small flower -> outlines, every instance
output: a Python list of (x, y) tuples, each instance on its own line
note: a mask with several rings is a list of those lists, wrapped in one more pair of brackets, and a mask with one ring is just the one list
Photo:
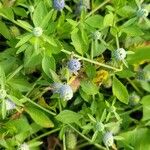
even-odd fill
[(34, 12), (34, 5), (33, 7), (32, 5), (28, 7), (29, 12), (32, 13)]
[(6, 99), (6, 109), (7, 111), (15, 109), (16, 107), (15, 103), (10, 100), (11, 99)]
[(113, 145), (114, 143), (114, 138), (111, 132), (106, 132), (103, 137), (103, 142), (105, 145), (105, 146), (109, 147)]
[(63, 0), (54, 0), (53, 3), (54, 8), (57, 10), (62, 10), (65, 6), (65, 1)]
[(134, 92), (132, 93), (131, 94), (129, 98), (130, 99), (130, 103), (133, 107), (134, 106), (138, 104), (140, 100), (140, 96), (138, 95), (136, 95), (138, 94)]
[(71, 72), (76, 73), (78, 72), (76, 71), (79, 71), (81, 67), (81, 64), (79, 60), (77, 59), (71, 59), (68, 63), (68, 67)]
[(29, 150), (29, 145), (26, 143), (24, 143), (20, 145), (19, 150)]
[(138, 80), (143, 81), (148, 81), (149, 83), (150, 79), (150, 71), (140, 70), (136, 73), (138, 74), (136, 75)]
[(65, 100), (70, 100), (73, 96), (73, 91), (71, 87), (69, 85), (65, 84), (61, 86), (59, 90), (60, 98), (64, 99)]
[(127, 54), (125, 50), (122, 48), (118, 48), (118, 49), (114, 51), (113, 55), (115, 59), (121, 61), (125, 59)]
[(95, 40), (99, 40), (101, 38), (101, 34), (98, 30), (93, 33), (93, 37)]
[(145, 8), (140, 8), (137, 12), (137, 16), (140, 17), (147, 17), (149, 13), (148, 10), (144, 9)]
[(34, 36), (39, 37), (42, 35), (43, 31), (41, 27), (35, 27), (33, 30), (33, 32)]
[(101, 122), (97, 122), (96, 125), (96, 130), (99, 131), (104, 131), (105, 127), (103, 123)]
[(4, 89), (0, 89), (0, 99), (5, 99), (7, 95), (6, 91)]
[(53, 93), (59, 93), (59, 90), (63, 84), (61, 83), (56, 83), (52, 84), (52, 89)]

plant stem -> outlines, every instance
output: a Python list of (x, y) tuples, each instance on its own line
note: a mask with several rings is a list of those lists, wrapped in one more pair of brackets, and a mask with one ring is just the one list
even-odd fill
[(119, 43), (118, 35), (116, 35), (116, 41), (117, 49), (119, 49), (120, 48)]
[(99, 6), (95, 8), (88, 14), (87, 15), (85, 18), (86, 19), (89, 17), (101, 8), (111, 0), (105, 0), (104, 2), (99, 5)]
[(22, 65), (18, 67), (14, 72), (9, 75), (8, 76), (7, 81), (8, 81), (13, 78), (16, 74), (20, 72), (21, 69), (23, 69), (23, 65)]
[(131, 81), (128, 77), (127, 79), (128, 81), (137, 92), (141, 95), (142, 95), (142, 93), (139, 89), (132, 81), (132, 79)]
[(32, 90), (33, 90), (36, 85), (38, 81), (42, 79), (42, 76), (38, 78), (32, 86), (30, 91), (27, 92), (25, 96), (28, 96)]
[(94, 145), (101, 150), (105, 150), (107, 149), (99, 144), (95, 143), (90, 139), (84, 135), (71, 125), (69, 124), (67, 125), (79, 134), (79, 135), (89, 142)]
[(120, 114), (120, 116), (126, 115), (131, 113), (137, 110), (142, 108), (142, 105), (141, 105), (137, 107), (132, 109), (132, 110), (127, 111)]
[(63, 136), (63, 150), (66, 150), (66, 144), (65, 133)]
[(36, 140), (38, 140), (46, 136), (56, 132), (60, 130), (60, 128), (55, 128), (57, 129), (54, 129), (43, 134), (38, 136), (39, 137), (34, 138), (33, 141)]
[(92, 144), (88, 142), (84, 142), (86, 143), (83, 143), (76, 147), (79, 149), (83, 147), (91, 145)]
[(39, 105), (33, 101), (27, 98), (27, 101), (31, 103), (44, 111), (54, 116), (57, 114), (53, 112), (52, 112), (49, 110), (48, 110), (45, 108)]
[[(75, 57), (88, 62), (101, 66), (107, 68), (117, 71), (121, 71), (121, 69), (120, 68), (116, 68), (102, 63), (96, 62), (98, 61), (91, 60), (89, 59), (76, 54), (74, 54), (74, 58)], [(73, 54), (72, 53), (66, 50), (62, 49), (61, 51), (69, 55)]]

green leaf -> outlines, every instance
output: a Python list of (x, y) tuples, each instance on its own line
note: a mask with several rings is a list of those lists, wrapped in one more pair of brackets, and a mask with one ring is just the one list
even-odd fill
[(118, 99), (119, 100), (124, 103), (127, 104), (128, 104), (129, 98), (128, 92), (125, 86), (114, 76), (113, 80), (113, 84), (112, 89), (113, 93)]
[(137, 26), (135, 25), (131, 25), (133, 26), (129, 26), (122, 28), (121, 28), (120, 32), (124, 32), (129, 36), (139, 36), (144, 35), (144, 34), (141, 29)]
[(144, 121), (150, 119), (150, 95), (147, 95), (143, 97), (141, 101), (141, 102), (143, 105), (143, 116), (142, 120)]
[(79, 121), (82, 116), (79, 114), (75, 112), (69, 110), (65, 110), (61, 112), (56, 116), (56, 118), (57, 120), (62, 122), (66, 124), (73, 123), (79, 123)]
[(127, 60), (129, 64), (137, 64), (143, 61), (147, 61), (145, 60), (149, 61), (150, 59), (150, 46), (145, 46), (147, 47), (142, 47), (136, 48), (132, 50), (131, 48), (131, 50), (135, 52), (133, 55), (128, 55)]
[(42, 28), (44, 28), (48, 26), (50, 19), (51, 19), (54, 12), (53, 8), (48, 14), (47, 12), (47, 14), (43, 19), (41, 25)]
[(84, 92), (89, 95), (94, 95), (98, 93), (98, 88), (93, 82), (88, 80), (85, 80), (81, 82), (81, 87)]
[(22, 45), (31, 39), (33, 35), (32, 34), (28, 34), (24, 36), (23, 36), (19, 42), (17, 43), (16, 48)]
[(9, 30), (5, 24), (6, 23), (4, 23), (0, 21), (0, 34), (2, 34), (6, 39), (10, 39), (11, 37)]
[(3, 89), (5, 87), (5, 83), (6, 79), (4, 70), (2, 66), (0, 64), (0, 84)]
[(49, 118), (43, 111), (36, 108), (35, 107), (27, 106), (25, 110), (26, 110), (26, 111), (37, 124), (43, 127), (48, 128), (54, 127), (54, 124), (53, 123)]
[(114, 16), (113, 13), (111, 13), (107, 14), (104, 18), (103, 25), (104, 27), (108, 27), (113, 25)]
[(42, 66), (43, 70), (46, 74), (47, 76), (51, 77), (50, 70), (50, 69), (55, 71), (56, 67), (55, 60), (52, 56), (49, 56), (45, 55), (42, 60)]
[(80, 54), (84, 54), (88, 49), (88, 47), (82, 38), (82, 36), (81, 32), (77, 29), (75, 29), (73, 33), (72, 31), (71, 37), (72, 41), (72, 45), (74, 46), (76, 51)]
[(43, 1), (40, 1), (37, 6), (34, 12), (33, 17), (33, 22), (35, 26), (40, 26), (42, 23), (44, 17), (45, 19), (45, 15), (47, 14), (47, 9)]
[(103, 25), (103, 17), (100, 15), (94, 15), (90, 17), (89, 17), (85, 20), (85, 24), (86, 23), (92, 27), (96, 28), (100, 28), (101, 29)]

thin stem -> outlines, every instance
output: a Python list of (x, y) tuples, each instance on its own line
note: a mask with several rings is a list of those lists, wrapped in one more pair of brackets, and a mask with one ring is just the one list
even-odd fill
[(67, 125), (79, 134), (79, 135), (89, 142), (94, 145), (101, 150), (105, 150), (107, 149), (99, 144), (95, 143), (90, 139), (84, 135), (71, 125), (69, 124)]
[(8, 81), (14, 77), (14, 76), (20, 72), (20, 70), (24, 69), (23, 68), (23, 65), (22, 65), (18, 67), (14, 72), (9, 75), (8, 76), (7, 81)]
[(66, 139), (64, 138), (66, 138), (64, 133), (63, 138), (63, 150), (66, 150)]
[(119, 49), (120, 48), (119, 43), (118, 35), (116, 35), (116, 41), (117, 49)]
[(32, 86), (32, 88), (27, 92), (25, 96), (27, 97), (32, 91), (36, 85), (38, 81), (42, 79), (42, 76), (38, 78)]
[[(113, 67), (102, 63), (96, 62), (98, 61), (91, 60), (89, 59), (76, 54), (74, 54), (74, 58), (75, 57), (88, 62), (101, 66), (107, 68), (117, 71), (121, 71), (123, 69)], [(69, 55), (73, 54), (72, 53), (66, 50), (62, 49), (61, 51)]]
[(91, 143), (88, 142), (84, 143), (83, 143), (76, 147), (79, 149), (84, 147), (87, 146), (91, 145)]
[(131, 81), (128, 77), (127, 79), (128, 81), (137, 92), (141, 95), (142, 95), (142, 93), (139, 89), (132, 81), (132, 79)]
[(105, 1), (99, 5), (99, 6), (95, 8), (88, 14), (87, 15), (85, 18), (86, 19), (89, 17), (101, 8), (111, 0), (107, 0)]
[(46, 136), (56, 132), (60, 130), (60, 128), (55, 128), (57, 129), (54, 129), (43, 134), (38, 136), (39, 137), (34, 138), (33, 141), (36, 140), (38, 140)]
[(137, 107), (132, 109), (132, 110), (127, 111), (120, 114), (120, 116), (123, 116), (131, 113), (142, 108), (142, 105), (141, 105)]
[(29, 99), (26, 100), (31, 103), (44, 111), (54, 116), (57, 114), (53, 112), (52, 112), (49, 110), (48, 110), (45, 108), (39, 105), (33, 101)]

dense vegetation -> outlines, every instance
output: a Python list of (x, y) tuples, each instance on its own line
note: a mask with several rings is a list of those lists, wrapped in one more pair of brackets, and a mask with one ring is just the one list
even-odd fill
[(45, 150), (94, 150), (98, 149), (103, 150), (150, 150), (150, 88), (150, 24), (149, 15), (150, 7), (149, 0), (65, 0), (1, 0), (0, 3), (0, 150)]

